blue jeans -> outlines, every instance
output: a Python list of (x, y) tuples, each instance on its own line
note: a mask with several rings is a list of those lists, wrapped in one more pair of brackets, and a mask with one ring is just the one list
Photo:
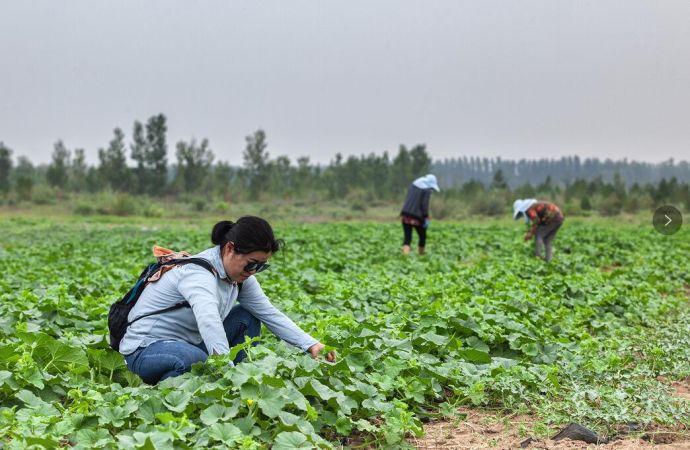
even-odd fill
[[(125, 357), (128, 368), (141, 377), (146, 384), (154, 384), (167, 378), (180, 375), (190, 371), (192, 364), (205, 361), (208, 357), (208, 351), (203, 342), (197, 345), (181, 341), (158, 341), (146, 347), (141, 347)], [(260, 335), (261, 322), (241, 306), (237, 305), (230, 311), (223, 324), (230, 347), (244, 342), (244, 336), (255, 337)], [(237, 365), (246, 355), (243, 349), (234, 360)]]

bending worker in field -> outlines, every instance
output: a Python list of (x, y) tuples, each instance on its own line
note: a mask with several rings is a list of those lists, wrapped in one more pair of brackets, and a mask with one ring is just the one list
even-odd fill
[[(244, 342), (245, 338), (259, 336), (262, 323), (279, 338), (309, 353), (316, 359), (324, 349), (324, 345), (304, 331), (285, 315), (273, 306), (262, 290), (254, 275), (269, 267), (267, 261), (282, 246), (282, 241), (275, 239), (271, 226), (264, 219), (249, 216), (240, 218), (237, 222), (221, 221), (214, 226), (211, 235), (214, 246), (194, 256), (209, 261), (215, 274), (196, 264), (179, 265), (168, 271), (155, 282), (147, 285), (128, 317), (130, 324), (120, 344), (119, 351), (124, 355), (128, 368), (150, 384), (191, 371), (192, 364), (206, 360), (209, 355), (227, 354), (232, 346)], [(155, 313), (185, 301), (191, 306), (159, 313)], [(238, 364), (245, 355), (242, 350), (233, 361)], [(330, 362), (336, 359), (332, 351), (326, 356)], [(141, 317), (153, 312), (151, 316)]]
[(423, 255), (425, 251), (426, 239), (426, 232), (430, 221), (429, 208), (430, 199), (432, 190), (440, 192), (436, 177), (432, 173), (425, 176), (418, 178), (409, 186), (404, 204), (400, 214), (404, 233), (403, 248), (403, 254), (407, 256), (410, 252), (410, 248), (412, 237), (412, 229), (415, 229), (419, 237), (418, 246), (419, 255)]
[(527, 224), (531, 223), (531, 227), (524, 237), (525, 242), (535, 236), (535, 255), (541, 258), (541, 248), (545, 246), (545, 261), (550, 261), (552, 256), (552, 244), (554, 239), (564, 220), (564, 216), (556, 204), (550, 202), (538, 201), (534, 199), (519, 199), (514, 202), (513, 206), (514, 212), (513, 217), (516, 220), (523, 215)]

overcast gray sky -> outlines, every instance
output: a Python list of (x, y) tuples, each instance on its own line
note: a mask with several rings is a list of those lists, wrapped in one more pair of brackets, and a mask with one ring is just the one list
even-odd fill
[(0, 140), (14, 150), (14, 156), (25, 155), (36, 162), (49, 162), (53, 143), (60, 137), (70, 149), (85, 147), (88, 161), (95, 164), (97, 148), (106, 146), (115, 127), (122, 127), (129, 141), (133, 122), (163, 111), (168, 118), (169, 161), (174, 161), (174, 143), (181, 139), (208, 137), (218, 159), (241, 165), (245, 136), (262, 127), (267, 133), (270, 155), (310, 156), (312, 161), (327, 163), (338, 151), (346, 155), (397, 150), (398, 144), (426, 143), (431, 157), (500, 156), (507, 159), (553, 157), (571, 154), (652, 161), (690, 159), (690, 0), (543, 0), (409, 1), (405, 0), (291, 1), (184, 1), (0, 0)]

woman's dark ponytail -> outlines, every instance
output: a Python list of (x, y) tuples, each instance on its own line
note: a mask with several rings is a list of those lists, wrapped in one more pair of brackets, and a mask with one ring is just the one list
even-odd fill
[(279, 239), (275, 239), (272, 228), (268, 222), (261, 218), (253, 216), (243, 216), (234, 223), (230, 221), (222, 221), (215, 224), (212, 230), (211, 237), (212, 244), (219, 245), (223, 249), (228, 242), (233, 242), (236, 253), (245, 254), (257, 251), (261, 251), (269, 253), (276, 253), (282, 246), (284, 242)]
[(224, 245), (228, 241), (223, 242), (225, 237), (235, 224), (231, 221), (220, 221), (214, 225), (211, 234), (211, 240), (213, 244), (218, 245)]

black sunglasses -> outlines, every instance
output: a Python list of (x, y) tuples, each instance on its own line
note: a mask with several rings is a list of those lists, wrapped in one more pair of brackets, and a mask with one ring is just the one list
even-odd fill
[(249, 272), (256, 271), (256, 273), (262, 272), (263, 271), (269, 268), (270, 266), (271, 265), (266, 262), (250, 262), (244, 266), (243, 271), (248, 273)]

